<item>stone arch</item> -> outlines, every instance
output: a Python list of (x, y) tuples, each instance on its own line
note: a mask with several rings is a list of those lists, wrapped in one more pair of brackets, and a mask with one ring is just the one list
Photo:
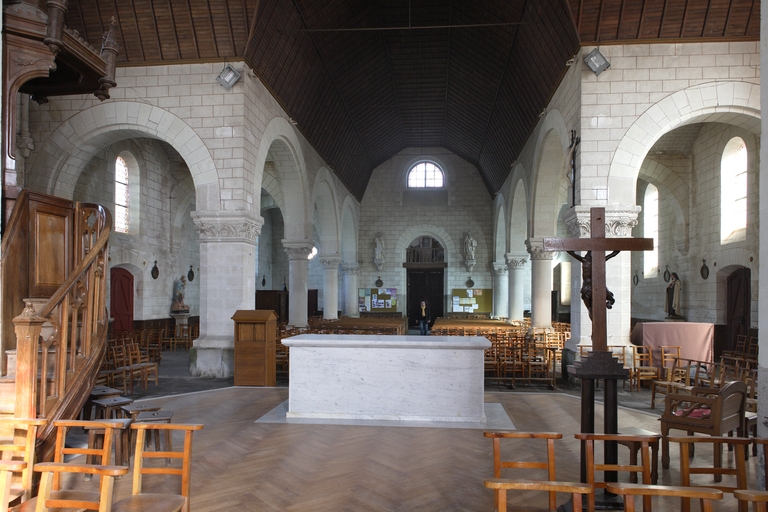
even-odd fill
[(524, 177), (525, 169), (520, 163), (513, 174), (517, 174), (518, 177), (512, 181), (511, 193), (507, 210), (509, 216), (507, 223), (509, 227), (509, 252), (514, 253), (526, 253), (525, 241), (528, 237), (529, 227), (530, 222), (528, 212), (529, 212), (528, 197)]
[(567, 194), (567, 189), (565, 172), (567, 147), (565, 143), (568, 139), (565, 121), (561, 113), (557, 109), (547, 113), (542, 125), (536, 145), (536, 149), (533, 160), (534, 164), (534, 175), (531, 194), (532, 198), (530, 225), (530, 237), (535, 238), (555, 236), (557, 231), (558, 214)]
[[(286, 118), (276, 117), (270, 121), (261, 137), (254, 164), (255, 173), (254, 180), (254, 194), (259, 197), (264, 175), (263, 169), (270, 155), (279, 181), (280, 195), (283, 200), (280, 204), (285, 223), (285, 240), (308, 240), (312, 238), (312, 210), (308, 209), (310, 188), (309, 190), (305, 161), (300, 142), (294, 128)], [(269, 188), (265, 188), (277, 200)], [(274, 183), (269, 185), (274, 189)]]
[(338, 203), (332, 178), (328, 170), (323, 167), (318, 172), (315, 178), (312, 194), (312, 204), (314, 209), (317, 209), (319, 225), (317, 226), (320, 237), (320, 244), (323, 254), (337, 254), (340, 250), (340, 243), (338, 211), (337, 207)]
[(439, 241), (445, 250), (445, 261), (450, 269), (452, 261), (461, 261), (461, 256), (458, 251), (453, 239), (450, 234), (441, 227), (431, 224), (420, 224), (409, 227), (398, 238), (395, 244), (394, 250), (394, 254), (399, 255), (400, 261), (406, 261), (406, 250), (410, 243), (416, 238), (422, 236), (429, 236)]
[(645, 159), (642, 165), (638, 176), (656, 187), (659, 193), (672, 198), (671, 204), (675, 219), (675, 237), (677, 249), (683, 254), (687, 254), (690, 243), (688, 230), (689, 192), (687, 185), (674, 171), (662, 163), (649, 159)]
[(197, 209), (221, 210), (221, 197), (217, 171), (212, 157), (204, 142), (193, 129), (181, 118), (159, 107), (143, 103), (124, 101), (111, 101), (96, 105), (76, 114), (62, 123), (44, 142), (28, 168), (51, 169), (50, 175), (35, 175), (32, 181), (41, 191), (61, 197), (71, 198), (80, 172), (96, 153), (122, 139), (147, 137), (161, 140), (172, 146), (181, 156), (190, 170), (197, 193)]
[(609, 200), (613, 204), (634, 204), (636, 179), (647, 152), (662, 135), (680, 126), (691, 123), (716, 122), (738, 125), (751, 132), (760, 132), (760, 85), (743, 82), (710, 82), (692, 86), (672, 94), (648, 108), (630, 127), (620, 141), (611, 161), (607, 183), (610, 194)]
[[(135, 251), (125, 250), (114, 250), (110, 247), (110, 270), (113, 268), (123, 268), (132, 274), (134, 279), (134, 319), (146, 319), (147, 311), (144, 310), (150, 306), (150, 295), (145, 277), (145, 273), (148, 276), (153, 263), (142, 260)], [(106, 297), (108, 310), (111, 305), (109, 301), (111, 300), (111, 278), (108, 277)]]
[[(724, 251), (730, 254), (721, 254), (721, 256), (712, 262), (717, 264), (717, 270), (715, 273), (715, 284), (716, 288), (715, 297), (715, 309), (713, 322), (722, 325), (727, 324), (727, 279), (733, 272), (742, 268), (750, 268), (750, 285), (752, 297), (756, 295), (758, 283), (758, 274), (757, 265), (750, 265), (749, 258), (749, 252), (742, 249)], [(754, 316), (754, 306), (752, 309), (752, 320), (753, 324), (757, 320)], [(712, 264), (707, 263), (712, 269)]]
[(493, 234), (494, 246), (494, 262), (503, 263), (505, 260), (505, 255), (507, 251), (507, 217), (505, 207), (506, 199), (502, 193), (499, 193), (494, 200), (494, 230)]

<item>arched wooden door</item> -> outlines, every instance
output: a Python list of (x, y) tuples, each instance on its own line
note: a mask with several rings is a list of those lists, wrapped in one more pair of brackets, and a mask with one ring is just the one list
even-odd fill
[(751, 273), (750, 269), (745, 267), (732, 272), (727, 278), (726, 291), (727, 289), (726, 316), (726, 324), (728, 336), (727, 343), (727, 350), (731, 350), (735, 349), (736, 340), (738, 335), (748, 335), (749, 333), (751, 310)]
[(131, 330), (133, 327), (134, 295), (134, 279), (132, 274), (128, 271), (122, 268), (112, 268), (110, 276), (111, 289), (110, 300), (110, 316), (114, 319), (113, 326), (113, 332)]

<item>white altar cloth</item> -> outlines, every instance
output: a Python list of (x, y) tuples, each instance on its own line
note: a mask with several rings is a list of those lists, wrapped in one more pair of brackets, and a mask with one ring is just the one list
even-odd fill
[(482, 422), (486, 420), (484, 409), (484, 373), (483, 352), (491, 343), (482, 337), (343, 335), (301, 335), (281, 340), (290, 350), (289, 399), (287, 418), (306, 418), (462, 422)]

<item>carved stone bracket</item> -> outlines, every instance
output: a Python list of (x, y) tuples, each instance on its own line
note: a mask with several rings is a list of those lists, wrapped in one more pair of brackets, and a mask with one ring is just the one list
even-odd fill
[(312, 253), (313, 246), (308, 240), (298, 241), (292, 241), (282, 240), (284, 250), (288, 256), (289, 261), (307, 260), (308, 256)]
[[(631, 237), (632, 230), (637, 224), (637, 218), (640, 211), (641, 207), (634, 205), (619, 205), (611, 207), (611, 206), (606, 207), (605, 220), (605, 234), (607, 238), (618, 237)], [(578, 205), (569, 210), (564, 219), (569, 233), (572, 237), (585, 238), (591, 236), (590, 217), (590, 207), (586, 206)]]
[(192, 211), (191, 215), (199, 234), (200, 242), (244, 242), (255, 244), (264, 222), (263, 218), (251, 212), (239, 211)]
[(341, 267), (342, 271), (345, 275), (360, 275), (360, 268), (359, 263), (355, 262), (356, 263), (342, 263)]
[(466, 268), (468, 272), (472, 271), (476, 263), (476, 259), (466, 259), (464, 262)]
[(520, 255), (511, 253), (507, 253), (505, 256), (505, 261), (509, 270), (517, 270), (525, 268), (528, 259), (527, 255)]
[(341, 262), (341, 258), (340, 255), (319, 255), (319, 260), (324, 269), (327, 270), (338, 269)]
[(496, 276), (502, 276), (507, 275), (508, 271), (508, 266), (505, 264), (494, 264), (493, 267), (493, 275)]
[(543, 239), (527, 239), (525, 242), (531, 260), (552, 260), (556, 255), (558, 251), (545, 251), (543, 247)]

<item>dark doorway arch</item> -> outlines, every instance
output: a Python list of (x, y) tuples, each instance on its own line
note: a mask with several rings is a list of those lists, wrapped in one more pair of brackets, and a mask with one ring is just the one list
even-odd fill
[(746, 267), (741, 267), (730, 274), (726, 279), (726, 326), (728, 335), (727, 340), (727, 350), (734, 350), (736, 345), (737, 336), (741, 335), (748, 336), (751, 318), (751, 269)]
[(409, 318), (409, 327), (418, 326), (418, 310), (422, 300), (426, 301), (430, 309), (431, 319), (430, 328), (436, 318), (444, 316), (444, 273), (446, 266), (444, 249), (438, 240), (425, 236), (414, 239), (406, 250), (406, 261), (403, 265), (407, 272), (407, 314)]
[(110, 274), (110, 316), (114, 319), (112, 329), (115, 332), (131, 330), (133, 326), (134, 298), (134, 277), (130, 272), (123, 268), (116, 267), (111, 269)]

